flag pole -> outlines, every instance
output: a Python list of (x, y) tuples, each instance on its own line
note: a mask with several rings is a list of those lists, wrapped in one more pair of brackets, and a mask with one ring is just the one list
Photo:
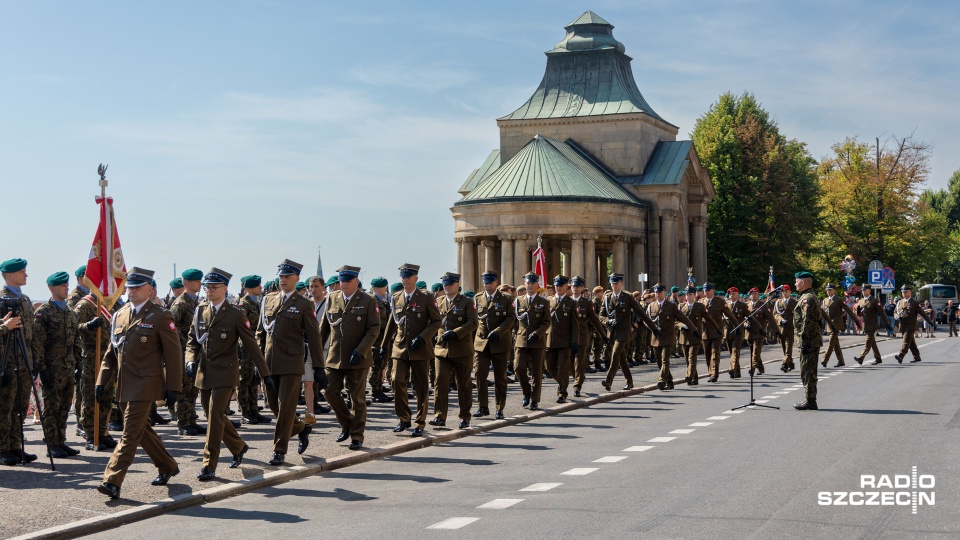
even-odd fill
[[(101, 362), (101, 350), (102, 328), (98, 325), (96, 332), (95, 359), (95, 370), (94, 385), (99, 378)], [(99, 422), (100, 412), (100, 400), (94, 399), (94, 448), (99, 448), (100, 430)], [(104, 205), (106, 204), (106, 198), (105, 191), (108, 184), (105, 175), (107, 168), (101, 164), (98, 168), (98, 172), (100, 176), (99, 185), (101, 189), (101, 199)], [(102, 303), (102, 294), (97, 296), (97, 318), (101, 317)], [(109, 241), (112, 240), (112, 235), (108, 235)], [(112, 253), (112, 250), (107, 250), (108, 254)], [(111, 280), (113, 278), (108, 274)]]

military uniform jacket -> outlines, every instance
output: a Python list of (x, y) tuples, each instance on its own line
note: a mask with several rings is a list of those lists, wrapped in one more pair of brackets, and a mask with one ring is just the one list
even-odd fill
[(79, 328), (79, 335), (82, 345), (82, 355), (88, 358), (96, 358), (97, 362), (101, 359), (96, 357), (97, 333), (97, 329), (87, 330), (84, 325), (98, 316), (104, 320), (104, 324), (100, 329), (100, 358), (108, 348), (110, 341), (110, 320), (101, 312), (98, 313), (97, 304), (95, 300), (88, 295), (79, 301), (72, 310), (77, 317), (77, 321)]
[[(594, 296), (591, 301), (594, 313), (596, 313), (599, 320), (602, 309), (603, 297), (598, 298)], [(597, 331), (598, 335), (606, 337), (606, 331), (605, 327), (603, 331)], [(601, 319), (601, 325), (603, 324)]]
[(74, 287), (71, 291), (68, 297), (67, 301), (67, 305), (68, 309), (72, 310), (82, 298), (88, 294), (78, 287)]
[[(532, 302), (529, 296), (523, 295), (514, 300), (514, 306), (516, 311), (518, 323), (515, 344), (519, 348), (541, 349), (546, 347), (546, 335), (550, 326), (550, 302), (538, 295), (534, 296)], [(535, 333), (539, 339), (532, 343), (528, 342), (528, 336)]]
[(916, 300), (911, 298), (909, 299), (901, 299), (896, 306), (895, 316), (899, 318), (901, 332), (912, 331), (916, 329), (917, 323), (917, 316), (920, 316), (930, 324), (935, 325), (929, 317), (923, 310), (922, 305)]
[(764, 301), (758, 300), (756, 301), (749, 301), (746, 303), (750, 319), (744, 326), (746, 330), (746, 339), (750, 341), (764, 339), (766, 330), (772, 317), (767, 304)]
[(39, 371), (53, 367), (69, 370), (71, 374), (82, 357), (82, 345), (79, 335), (77, 316), (69, 309), (62, 309), (49, 300), (36, 310), (35, 316), (33, 345), (36, 364), (35, 369)]
[(199, 302), (198, 298), (184, 292), (174, 300), (170, 309), (181, 344), (181, 348), (185, 350), (188, 338), (192, 329), (194, 313)]
[(750, 311), (746, 303), (738, 299), (739, 300), (729, 302), (728, 305), (733, 316), (725, 318), (726, 332), (726, 339), (743, 339), (744, 335), (744, 327), (739, 324), (748, 316)]
[(603, 325), (594, 306), (599, 305), (599, 299), (592, 299), (586, 295), (582, 295), (580, 298), (575, 300), (576, 306), (577, 320), (581, 336), (587, 335), (592, 327), (599, 335), (605, 334)]
[(821, 319), (822, 313), (818, 299), (811, 289), (807, 289), (796, 303), (793, 318), (796, 339), (800, 341), (802, 346), (812, 346), (818, 349), (822, 346), (822, 340)]
[(824, 314), (833, 324), (834, 328), (839, 329), (845, 328), (843, 317), (845, 311), (852, 319), (856, 320), (857, 316), (846, 304), (843, 298), (838, 295), (823, 299), (822, 303), (822, 307)]
[(707, 311), (705, 305), (700, 302), (694, 302), (692, 305), (685, 302), (678, 307), (682, 313), (695, 324), (684, 329), (680, 328), (680, 324), (677, 325), (680, 331), (677, 343), (681, 345), (699, 345), (702, 341), (702, 336), (704, 329), (704, 325), (712, 324), (712, 319), (707, 318)]
[[(33, 370), (34, 361), (33, 358), (38, 354), (36, 348), (33, 344), (34, 338), (34, 327), (31, 323), (35, 318), (35, 314), (32, 302), (28, 296), (24, 294), (20, 296), (20, 310), (22, 326), (21, 329), (25, 342), (27, 353), (30, 357), (26, 359), (29, 369)], [(5, 325), (0, 324), (0, 345), (6, 345), (6, 336), (9, 331)], [(12, 297), (16, 296), (16, 293), (4, 286), (1, 296)], [(12, 362), (8, 360), (8, 368), (12, 367)]]
[(662, 303), (655, 301), (647, 306), (647, 313), (651, 320), (662, 329), (660, 335), (653, 335), (651, 345), (657, 347), (665, 347), (674, 345), (676, 340), (676, 334), (675, 330), (678, 323), (687, 325), (689, 329), (697, 327), (694, 322), (684, 314), (676, 304), (667, 299)]
[[(388, 327), (380, 347), (387, 350), (392, 339), (392, 349), (391, 354), (393, 358), (414, 361), (420, 361), (431, 360), (435, 358), (432, 340), (441, 324), (441, 317), (433, 295), (417, 289), (412, 293), (409, 303), (404, 290), (393, 295), (392, 300), (391, 316), (388, 320)], [(415, 351), (409, 351), (409, 345), (415, 336), (419, 336), (423, 341), (423, 345)]]
[[(475, 296), (475, 301), (478, 320), (478, 328), (473, 349), (477, 352), (484, 352), (489, 345), (489, 353), (493, 354), (506, 353), (513, 347), (511, 340), (511, 332), (517, 322), (512, 300), (497, 289), (489, 300), (485, 291)], [(499, 339), (495, 341), (488, 341), (488, 337), (493, 330), (497, 332)]]
[[(629, 292), (623, 291), (617, 296), (611, 291), (607, 291), (601, 301), (600, 319), (603, 324), (609, 328), (608, 332), (610, 337), (619, 342), (625, 342), (629, 341), (632, 329), (631, 322), (631, 313), (637, 315), (651, 330), (657, 326), (650, 318), (645, 310)], [(610, 327), (611, 320), (615, 322), (614, 326)], [(668, 330), (672, 332), (672, 327)]]
[[(790, 297), (786, 299), (780, 298), (775, 301), (773, 310), (774, 318), (781, 333), (789, 333), (793, 332), (795, 323), (794, 316), (798, 303), (796, 299)], [(785, 325), (781, 326), (781, 321), (785, 321)]]
[[(377, 349), (380, 349), (380, 344), (384, 342), (388, 324), (388, 320), (391, 315), (391, 312), (389, 300), (385, 299), (381, 299), (374, 294), (376, 293), (370, 293), (371, 297), (377, 302), (377, 307), (379, 311), (380, 319), (380, 326), (378, 334), (374, 343)], [(372, 354), (376, 354), (376, 351), (372, 351)]]
[(110, 332), (111, 342), (102, 361), (102, 366), (96, 384), (105, 386), (116, 374), (117, 380), (117, 398), (118, 402), (143, 401), (157, 401), (163, 399), (165, 390), (177, 392), (181, 390), (184, 363), (175, 325), (171, 313), (147, 300), (138, 313), (134, 314), (134, 306), (126, 303), (114, 316)]
[[(335, 291), (326, 298), (326, 309), (321, 318), (320, 327), (320, 342), (329, 344), (324, 363), (314, 363), (314, 368), (323, 367), (330, 369), (364, 369), (373, 367), (373, 348), (381, 332), (382, 311), (379, 302), (375, 297), (357, 290), (347, 303), (342, 291)], [(363, 357), (357, 365), (351, 365), (349, 361), (355, 350)]]
[(208, 389), (238, 386), (240, 382), (238, 346), (242, 342), (250, 358), (263, 378), (271, 375), (259, 348), (250, 323), (241, 309), (225, 301), (215, 314), (211, 317), (212, 307), (206, 300), (199, 304), (195, 316), (196, 325), (189, 335), (185, 357), (185, 362), (198, 362), (195, 386), (200, 389)]
[[(438, 306), (441, 317), (441, 326), (436, 334), (437, 342), (434, 348), (435, 355), (450, 358), (473, 358), (474, 349), (473, 344), (473, 335), (479, 325), (477, 310), (472, 300), (458, 293), (452, 300), (448, 301), (445, 295), (439, 297)], [(458, 339), (451, 339), (444, 343), (440, 341), (441, 334), (453, 330), (456, 334)]]
[(303, 375), (306, 355), (305, 345), (309, 345), (309, 351), (314, 368), (323, 366), (322, 349), (318, 322), (315, 315), (313, 301), (295, 292), (286, 298), (282, 292), (273, 292), (266, 296), (263, 303), (257, 334), (259, 346), (272, 375)]
[(579, 341), (579, 325), (577, 317), (577, 304), (570, 295), (562, 296), (556, 295), (549, 299), (551, 325), (547, 332), (547, 348), (569, 348), (573, 345), (577, 345)]
[(862, 323), (865, 331), (876, 331), (878, 328), (878, 317), (882, 320), (885, 327), (891, 325), (882, 306), (877, 298), (871, 295), (861, 299), (856, 305), (856, 311), (862, 318)]
[(705, 324), (703, 328), (702, 339), (707, 340), (719, 339), (723, 337), (723, 320), (724, 316), (731, 320), (734, 316), (732, 312), (723, 299), (715, 295), (712, 299), (705, 297), (699, 301), (706, 309), (706, 316), (713, 320), (715, 324)]

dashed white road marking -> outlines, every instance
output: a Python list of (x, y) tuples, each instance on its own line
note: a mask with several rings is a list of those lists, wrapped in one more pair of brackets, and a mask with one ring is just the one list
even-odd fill
[(560, 483), (536, 483), (524, 488), (523, 488), (518, 491), (529, 492), (541, 492), (550, 490), (564, 484)]
[(595, 463), (616, 463), (621, 461), (627, 458), (627, 456), (605, 456), (600, 458), (593, 461)]
[(641, 452), (654, 448), (654, 446), (632, 446), (628, 448), (623, 450), (625, 452)]
[(768, 401), (769, 400), (762, 399), (758, 399), (753, 402), (759, 404), (767, 403)]
[(691, 433), (695, 431), (695, 429), (677, 429), (672, 431), (671, 430), (670, 434), (687, 434)]
[(454, 517), (427, 527), (427, 529), (458, 529), (481, 519), (477, 517)]
[(574, 468), (564, 472), (560, 474), (564, 475), (579, 476), (590, 474), (600, 469), (598, 468)]
[(710, 416), (712, 417), (708, 417), (707, 420), (724, 420), (729, 418), (729, 416)]
[(705, 427), (709, 426), (713, 424), (713, 422), (696, 422), (688, 425), (690, 426), (688, 427)]
[(664, 443), (669, 442), (675, 439), (677, 437), (657, 437), (652, 439), (647, 441), (647, 442), (654, 443)]
[(762, 399), (766, 399), (767, 400), (772, 399), (776, 399), (780, 396), (772, 395), (766, 395), (768, 396), (763, 396)]
[(723, 413), (721, 414), (740, 414), (745, 411), (742, 410), (744, 409), (740, 409), (738, 410), (730, 410), (726, 411)]
[(480, 509), (505, 509), (518, 503), (524, 501), (524, 499), (495, 499), (476, 508)]
[(782, 391), (775, 392), (772, 394), (783, 395), (788, 394), (793, 390), (786, 390)]

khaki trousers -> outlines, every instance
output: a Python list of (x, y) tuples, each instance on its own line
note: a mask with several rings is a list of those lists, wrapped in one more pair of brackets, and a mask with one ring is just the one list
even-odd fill
[(876, 330), (864, 330), (865, 340), (864, 348), (860, 355), (860, 359), (866, 358), (866, 356), (871, 350), (873, 351), (875, 360), (881, 360), (881, 356), (876, 341)]
[(139, 445), (143, 448), (160, 473), (171, 473), (178, 468), (176, 461), (165, 448), (159, 437), (149, 424), (148, 417), (151, 407), (152, 401), (136, 401), (119, 404), (124, 416), (124, 432), (105, 469), (103, 481), (121, 487), (128, 468), (132, 463)]
[(434, 391), (434, 409), (436, 418), (445, 421), (447, 417), (449, 402), (449, 392), (451, 372), (455, 378), (457, 386), (459, 413), (459, 419), (468, 421), (471, 417), (472, 397), (471, 376), (472, 366), (470, 357), (452, 358), (437, 356), (436, 361), (437, 382)]
[(546, 367), (558, 385), (557, 393), (558, 397), (566, 398), (568, 393), (568, 388), (570, 377), (570, 363), (571, 349), (567, 347), (561, 348), (548, 348), (546, 351)]
[(657, 360), (660, 367), (658, 382), (664, 383), (673, 384), (673, 379), (670, 364), (671, 355), (674, 347), (673, 345), (663, 346), (664, 347), (656, 346), (653, 347), (653, 351), (654, 355)]
[[(522, 347), (516, 348), (516, 367), (515, 372), (519, 380), (524, 397), (529, 397), (532, 402), (540, 403), (541, 391), (544, 367), (544, 361), (545, 349), (541, 348), (537, 349)], [(528, 374), (528, 367), (531, 373), (532, 374)]]
[(905, 357), (908, 351), (912, 353), (914, 359), (920, 359), (920, 353), (915, 341), (915, 329), (912, 329), (903, 331), (903, 341), (898, 356)]
[[(369, 368), (357, 369), (336, 369), (326, 368), (325, 372), (328, 379), (328, 384), (324, 394), (326, 400), (335, 414), (342, 431), (350, 434), (352, 441), (363, 442), (367, 415), (367, 409), (365, 393)], [(348, 408), (341, 392), (345, 387), (349, 396), (352, 408)]]
[[(411, 361), (407, 359), (394, 358), (394, 365), (393, 384), (395, 411), (400, 421), (414, 424), (422, 429), (426, 424), (429, 389), (429, 367), (430, 361), (426, 360)], [(407, 391), (411, 371), (415, 390), (417, 408), (416, 417), (411, 421), (411, 411)]]
[(686, 360), (687, 366), (686, 377), (689, 382), (698, 382), (699, 379), (697, 366), (700, 344), (692, 345), (685, 344), (680, 345), (683, 355)]
[(612, 344), (612, 348), (610, 364), (606, 376), (605, 381), (607, 385), (611, 385), (616, 375), (618, 369), (623, 372), (627, 385), (633, 386), (633, 380), (626, 357), (626, 352), (630, 342), (614, 340)]
[(489, 346), (486, 351), (476, 353), (476, 359), (474, 365), (475, 379), (476, 377), (478, 407), (488, 408), (489, 395), (487, 378), (490, 372), (491, 363), (493, 368), (496, 410), (504, 410), (507, 393), (507, 365), (510, 352), (494, 353), (488, 352)]
[(296, 416), (297, 404), (302, 383), (302, 375), (296, 374), (272, 375), (277, 390), (276, 395), (267, 388), (267, 402), (269, 408), (276, 418), (276, 422), (274, 438), (274, 451), (286, 455), (290, 438), (300, 433), (305, 427), (304, 422)]
[(707, 367), (708, 376), (715, 378), (719, 376), (719, 364), (720, 356), (721, 338), (716, 338), (714, 339), (708, 339), (703, 341), (703, 345), (705, 353), (705, 359)]
[(226, 410), (229, 404), (234, 387), (223, 387), (211, 389), (200, 389), (201, 404), (208, 422), (202, 465), (215, 472), (217, 466), (221, 444), (224, 443), (232, 455), (239, 454), (245, 445), (244, 441), (226, 415)]
[(581, 389), (585, 381), (586, 369), (589, 363), (589, 358), (592, 342), (592, 332), (588, 331), (581, 331), (579, 335), (579, 351), (574, 359), (573, 374), (573, 385), (575, 390)]
[(838, 360), (838, 365), (844, 365), (844, 361), (839, 341), (839, 333), (834, 331), (829, 331), (829, 341), (827, 349), (823, 358), (822, 362), (826, 363), (830, 357), (831, 353), (835, 353)]
[(764, 368), (761, 356), (762, 348), (764, 344), (764, 337), (760, 337), (749, 340), (750, 350), (750, 369), (755, 370), (761, 374), (764, 373)]

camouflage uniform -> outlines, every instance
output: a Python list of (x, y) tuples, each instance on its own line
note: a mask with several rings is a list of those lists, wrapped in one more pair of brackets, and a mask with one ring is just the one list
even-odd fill
[(34, 324), (34, 335), (36, 370), (41, 373), (41, 380), (51, 384), (42, 384), (43, 415), (42, 420), (45, 444), (55, 446), (66, 442), (66, 427), (70, 406), (69, 398), (73, 394), (75, 383), (74, 373), (81, 359), (82, 344), (79, 337), (77, 316), (65, 306), (61, 307), (49, 300), (36, 310)]
[[(258, 414), (258, 401), (261, 379), (249, 354), (241, 344), (239, 348), (239, 359), (240, 383), (237, 390), (237, 400), (243, 417), (249, 420), (257, 418)], [(260, 314), (260, 304), (250, 295), (244, 294), (237, 303), (237, 307), (242, 311), (253, 329), (259, 324)]]
[(820, 301), (810, 288), (802, 292), (794, 310), (793, 321), (796, 339), (800, 344), (800, 369), (801, 379), (805, 389), (805, 398), (808, 403), (816, 404), (817, 394), (817, 366), (819, 358), (819, 351), (822, 345)]
[[(96, 302), (87, 297), (78, 302), (73, 310), (77, 318), (79, 329), (78, 333), (82, 346), (77, 394), (80, 405), (74, 410), (78, 412), (78, 425), (84, 430), (87, 441), (94, 439), (94, 416), (95, 408), (94, 389), (96, 384), (97, 366), (109, 344), (110, 334), (110, 323), (102, 314), (98, 314)], [(104, 395), (101, 403), (99, 425), (101, 440), (108, 435), (108, 420), (111, 410), (110, 404), (114, 401), (115, 385), (113, 381), (104, 386)], [(96, 357), (97, 329), (87, 330), (85, 324), (99, 316), (104, 320), (104, 325), (100, 330), (100, 358)]]
[[(177, 399), (176, 410), (178, 428), (182, 430), (189, 426), (196, 424), (198, 417), (196, 413), (196, 404), (199, 393), (199, 389), (195, 385), (195, 377), (188, 376), (185, 371), (182, 378), (182, 389)], [(174, 302), (170, 310), (180, 339), (182, 351), (185, 351), (189, 333), (193, 331), (193, 321), (198, 302), (197, 296), (186, 293), (182, 293)], [(198, 364), (202, 363), (202, 359), (197, 359)]]
[(77, 286), (70, 293), (67, 300), (67, 305), (68, 309), (73, 310), (74, 308), (81, 299), (89, 293), (89, 290), (85, 291)]
[[(7, 364), (0, 376), (0, 452), (21, 452), (21, 419), (25, 418), (31, 393), (32, 376), (30, 372), (33, 365), (32, 358), (36, 351), (33, 348), (33, 326), (30, 322), (35, 318), (33, 304), (27, 295), (21, 295), (20, 300), (20, 308), (22, 324), (21, 331), (25, 341), (27, 358), (23, 359), (6, 326), (0, 324), (0, 344), (5, 348), (9, 348)], [(17, 293), (5, 287), (1, 296), (12, 297)]]

